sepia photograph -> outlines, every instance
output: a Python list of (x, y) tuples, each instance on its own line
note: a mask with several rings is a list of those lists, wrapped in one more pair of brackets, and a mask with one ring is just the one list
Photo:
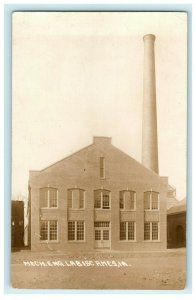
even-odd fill
[(11, 219), (11, 285), (13, 289), (112, 290), (185, 290), (187, 281), (186, 266), (187, 231), (186, 226), (187, 188), (187, 46), (188, 12), (122, 11), (15, 11), (12, 15), (12, 166)]

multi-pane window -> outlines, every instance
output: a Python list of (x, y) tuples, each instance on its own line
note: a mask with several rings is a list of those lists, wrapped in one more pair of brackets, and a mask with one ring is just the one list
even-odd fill
[(69, 221), (68, 224), (68, 240), (75, 240), (75, 221)]
[(51, 220), (49, 224), (50, 228), (49, 229), (50, 236), (50, 240), (57, 240), (57, 221)]
[(125, 191), (120, 191), (119, 198), (119, 203), (120, 209), (133, 210), (135, 210), (136, 197), (136, 193), (133, 191), (127, 190), (123, 190)]
[(105, 178), (105, 158), (104, 157), (100, 157), (100, 178)]
[(95, 241), (109, 241), (110, 239), (110, 232), (109, 228), (110, 226), (110, 222), (108, 221), (96, 221), (95, 223), (94, 221), (95, 235)]
[(40, 221), (40, 240), (45, 241), (57, 241), (58, 237), (57, 233), (58, 229), (58, 225), (56, 220), (43, 220), (45, 221)]
[(101, 231), (99, 230), (95, 230), (95, 240), (101, 240)]
[(156, 222), (152, 222), (152, 240), (158, 240), (158, 234), (159, 232), (158, 227), (158, 223)]
[(156, 192), (151, 192), (151, 209), (154, 210), (158, 210), (158, 206), (159, 194)]
[(103, 190), (102, 195), (102, 208), (105, 209), (109, 209), (110, 207), (110, 198), (109, 191)]
[(84, 240), (84, 221), (68, 221), (68, 240), (73, 241), (79, 241)]
[(135, 240), (135, 222), (128, 222), (128, 240)]
[(58, 190), (55, 188), (48, 187), (46, 188), (41, 188), (40, 191), (40, 207), (43, 208), (57, 208), (58, 206)]
[(84, 203), (85, 191), (82, 189), (76, 188), (72, 188), (74, 189), (68, 189), (67, 195), (68, 203), (68, 208), (76, 208), (76, 209), (80, 208), (80, 209), (84, 208)]
[(110, 209), (110, 191), (106, 190), (97, 190), (95, 191), (94, 192), (94, 208), (106, 209)]
[(157, 192), (152, 191), (148, 191), (144, 193), (144, 209), (147, 210), (158, 210), (159, 208), (159, 193)]
[(126, 222), (120, 222), (120, 240), (126, 240), (126, 231), (127, 225), (126, 227)]
[(150, 240), (150, 222), (145, 222), (144, 225), (144, 240)]
[(103, 230), (103, 240), (109, 240), (109, 230)]
[(135, 222), (131, 221), (127, 221), (129, 222), (120, 222), (120, 240), (135, 240)]
[(102, 202), (102, 195), (100, 190), (96, 191), (94, 193), (94, 207), (97, 208), (101, 208)]
[(77, 224), (77, 240), (84, 240), (84, 222), (82, 221), (78, 221)]
[(43, 240), (48, 240), (48, 221), (41, 221), (40, 224), (40, 239)]
[(145, 222), (144, 225), (144, 240), (153, 241), (159, 240), (159, 223), (157, 222)]
[(79, 208), (84, 208), (84, 190), (80, 189), (79, 192)]

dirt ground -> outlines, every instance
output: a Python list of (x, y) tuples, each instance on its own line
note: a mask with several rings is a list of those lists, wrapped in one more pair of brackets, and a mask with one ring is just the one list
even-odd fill
[(130, 290), (135, 289), (154, 290), (171, 290), (184, 289), (186, 284), (186, 250), (184, 249), (169, 249), (163, 252), (144, 252), (132, 253), (124, 252), (122, 253), (114, 252), (75, 254), (65, 254), (61, 252), (32, 252), (28, 250), (24, 250), (12, 253), (11, 278), (13, 288), (26, 289), (103, 289), (101, 290), (113, 289), (117, 290), (119, 289)]

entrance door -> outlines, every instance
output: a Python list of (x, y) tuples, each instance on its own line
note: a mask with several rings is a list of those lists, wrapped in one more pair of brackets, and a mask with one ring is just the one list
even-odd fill
[(95, 235), (95, 248), (110, 248), (110, 223), (108, 222), (95, 222), (95, 231), (94, 229)]

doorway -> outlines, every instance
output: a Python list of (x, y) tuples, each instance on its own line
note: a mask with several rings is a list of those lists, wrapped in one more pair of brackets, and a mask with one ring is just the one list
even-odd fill
[(110, 232), (110, 222), (106, 221), (107, 222), (95, 222), (94, 227), (94, 234), (95, 244), (95, 248), (110, 248), (110, 239), (111, 241)]

